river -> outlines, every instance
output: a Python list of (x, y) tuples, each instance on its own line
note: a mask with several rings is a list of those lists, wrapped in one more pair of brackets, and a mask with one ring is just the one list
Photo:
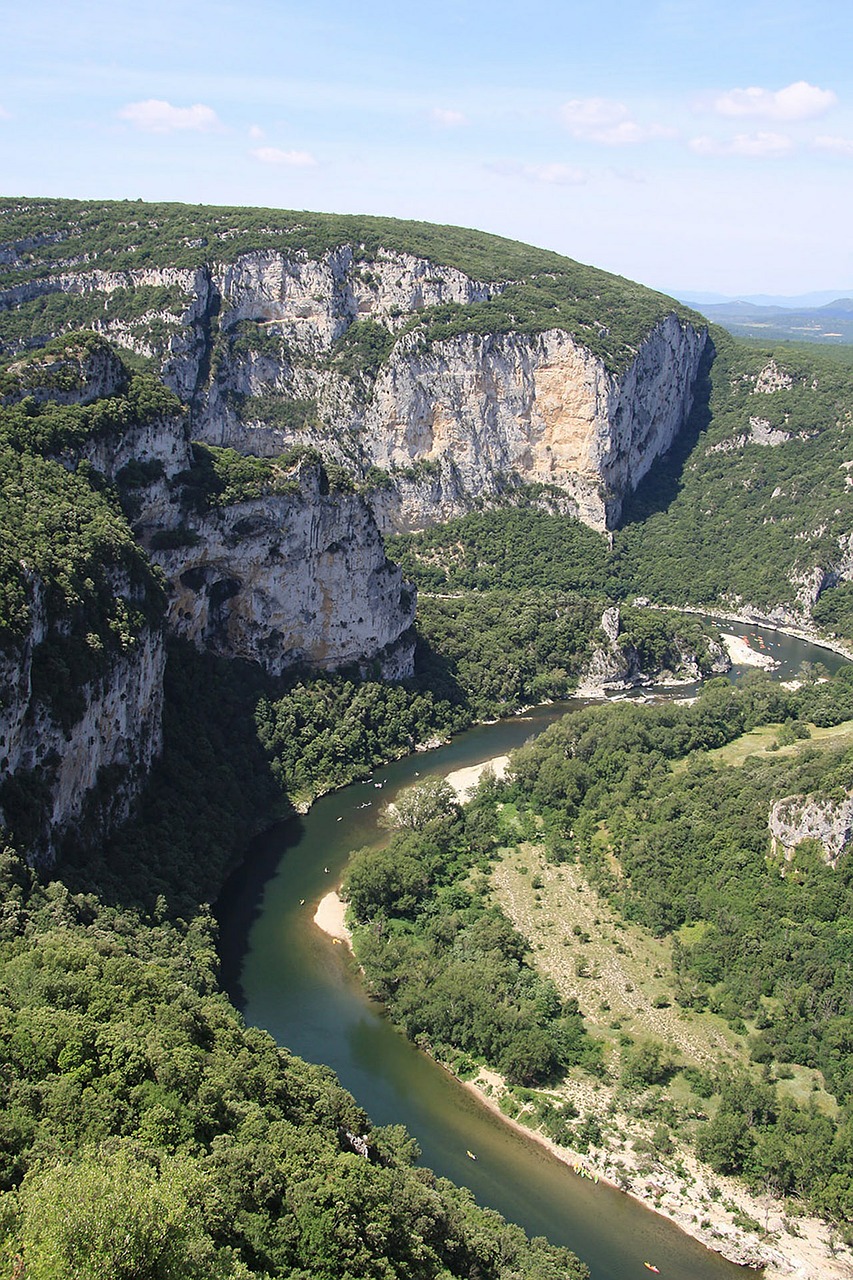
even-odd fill
[[(642, 1261), (652, 1260), (668, 1280), (743, 1280), (744, 1271), (711, 1252), (665, 1220), (614, 1189), (582, 1179), (533, 1140), (511, 1129), (424, 1054), (408, 1043), (366, 995), (350, 955), (318, 930), (312, 919), (318, 899), (339, 883), (351, 850), (382, 838), (375, 816), (400, 788), (431, 774), (443, 774), (512, 751), (578, 702), (537, 708), (525, 715), (467, 731), (447, 746), (385, 766), (368, 782), (354, 784), (317, 801), (307, 816), (276, 826), (256, 841), (242, 866), (229, 880), (219, 906), (223, 976), (227, 988), (249, 1023), (268, 1030), (277, 1041), (305, 1059), (329, 1065), (377, 1124), (403, 1123), (420, 1143), (423, 1162), (439, 1173), (471, 1188), (478, 1200), (523, 1226), (527, 1232), (570, 1247), (589, 1265), (593, 1280), (619, 1280), (644, 1273)], [(778, 678), (792, 678), (802, 661), (822, 661), (832, 671), (844, 661), (823, 649), (762, 628), (725, 622), (722, 629), (742, 636), (779, 661)]]

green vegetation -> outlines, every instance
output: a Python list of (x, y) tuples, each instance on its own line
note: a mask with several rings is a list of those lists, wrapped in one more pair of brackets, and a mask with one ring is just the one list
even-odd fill
[[(509, 715), (526, 704), (569, 697), (599, 635), (599, 608), (591, 601), (565, 594), (491, 592), (475, 597), (420, 600), (415, 678), (392, 686), (345, 672), (330, 676), (293, 675), (285, 690), (268, 690), (257, 702), (256, 719), (259, 737), (282, 789), (297, 801), (309, 800), (333, 786), (367, 776), (378, 764), (410, 752), (419, 743), (457, 732), (480, 720)], [(626, 643), (635, 643), (649, 671), (675, 664), (685, 650), (706, 654), (707, 635), (698, 620), (656, 614), (649, 610), (626, 610)]]
[[(195, 442), (192, 446), (193, 465), (176, 478), (180, 487), (181, 501), (186, 509), (203, 513), (215, 507), (222, 507), (267, 496), (282, 495), (296, 495), (300, 493), (299, 467), (305, 463), (317, 469), (320, 492), (354, 492), (355, 486), (352, 477), (346, 469), (332, 462), (323, 463), (321, 455), (310, 446), (295, 445), (273, 458), (263, 458), (239, 453), (235, 450)], [(179, 531), (164, 531), (170, 534)]]
[[(412, 322), (427, 342), (461, 333), (538, 332), (563, 326), (602, 357), (609, 368), (623, 368), (648, 330), (674, 309), (685, 319), (697, 317), (662, 294), (548, 251), (462, 228), (363, 216), (130, 202), (0, 200), (0, 238), (18, 254), (17, 261), (0, 274), (0, 288), (13, 287), (27, 280), (45, 280), (65, 270), (85, 274), (95, 270), (124, 271), (162, 266), (194, 269), (208, 263), (228, 263), (248, 252), (280, 251), (315, 260), (334, 250), (350, 251), (363, 272), (382, 250), (426, 257), (438, 265), (457, 268), (474, 279), (505, 286), (488, 301), (459, 308), (453, 304), (429, 310)], [(48, 293), (0, 316), (0, 341), (7, 346), (36, 342), (60, 329), (85, 326), (104, 311), (105, 294), (85, 295)], [(360, 321), (356, 336), (339, 347), (338, 360), (351, 376), (370, 379), (387, 353), (388, 337), (371, 321)], [(147, 298), (144, 312), (120, 296), (111, 305), (115, 316), (129, 322), (163, 309), (175, 315), (180, 307), (180, 291)], [(169, 334), (169, 321), (151, 334), (161, 350)]]
[(295, 448), (273, 459), (241, 454), (232, 449), (207, 445), (197, 442), (192, 445), (193, 462), (191, 468), (179, 477), (182, 488), (182, 501), (186, 507), (202, 513), (214, 507), (225, 506), (274, 494), (291, 494), (299, 492), (299, 482), (295, 473), (300, 461), (319, 461), (319, 456), (310, 450)]
[(528, 1085), (550, 1081), (574, 1063), (595, 1067), (599, 1061), (598, 1046), (586, 1035), (576, 1002), (562, 1003), (552, 982), (537, 975), (529, 960), (527, 944), (498, 908), (485, 906), (482, 890), (470, 883), (470, 872), (502, 838), (495, 803), (484, 788), (479, 803), (460, 810), (447, 783), (419, 787), (394, 818), (403, 829), (385, 848), (356, 851), (348, 867), (344, 888), (356, 925), (355, 950), (370, 985), (411, 1038), (444, 1060), (454, 1060), (460, 1053), (498, 1068), (513, 1084)]
[[(74, 645), (81, 656), (86, 646), (94, 656), (105, 650), (129, 647), (142, 626), (158, 617), (162, 602), (162, 589), (119, 511), (93, 484), (84, 466), (71, 473), (56, 461), (0, 447), (0, 527), (2, 531), (4, 571), (0, 639), (6, 647), (18, 643), (28, 630), (37, 593), (42, 593), (57, 645)], [(71, 678), (56, 679), (55, 689), (75, 688), (84, 674), (78, 669)], [(126, 584), (117, 591), (117, 578)]]
[[(2, 856), (3, 915), (0, 948), (3, 969), (2, 1040), (2, 1130), (0, 1137), (0, 1257), (5, 1273), (49, 1280), (186, 1277), (250, 1280), (273, 1276), (448, 1277), (478, 1275), (493, 1280), (520, 1274), (580, 1280), (587, 1272), (567, 1250), (528, 1241), (520, 1230), (474, 1205), (470, 1194), (411, 1166), (417, 1147), (399, 1128), (376, 1129), (328, 1070), (295, 1059), (263, 1032), (249, 1029), (216, 988), (216, 962), (210, 918), (201, 912), (188, 924), (144, 916), (130, 905), (104, 906), (94, 894), (74, 895), (59, 881), (42, 886), (8, 849)], [(369, 1158), (356, 1154), (345, 1134), (365, 1135)]]
[(360, 384), (366, 392), (375, 380), (382, 365), (387, 360), (396, 340), (395, 335), (382, 325), (373, 320), (355, 320), (333, 346), (331, 361), (332, 367), (349, 379)]
[(404, 326), (404, 332), (418, 334), (425, 346), (467, 333), (488, 339), (491, 335), (514, 333), (534, 335), (553, 329), (565, 330), (602, 360), (609, 372), (618, 373), (629, 365), (644, 337), (669, 313), (676, 312), (684, 323), (701, 323), (696, 314), (664, 297), (618, 277), (608, 277), (573, 264), (568, 271), (564, 262), (561, 268), (529, 274), (523, 281), (510, 283), (486, 301), (465, 304), (447, 303), (427, 308)]
[[(707, 402), (697, 405), (691, 430), (671, 457), (657, 463), (626, 507), (624, 528), (615, 536), (613, 579), (660, 602), (701, 604), (744, 601), (766, 608), (793, 599), (795, 578), (806, 575), (817, 565), (830, 569), (839, 559), (839, 538), (850, 529), (851, 500), (844, 467), (850, 444), (853, 377), (849, 366), (823, 350), (754, 347), (715, 331), (716, 357), (711, 371)], [(771, 448), (751, 441), (750, 417), (791, 435), (787, 442)], [(774, 390), (756, 391), (756, 378), (774, 360), (783, 377)]]
[(290, 432), (309, 430), (318, 426), (316, 401), (289, 397), (273, 393), (251, 396), (228, 392), (228, 403), (242, 423), (257, 422), (267, 426)]
[[(741, 759), (737, 769), (715, 762), (709, 751), (761, 724), (787, 722), (794, 728), (814, 718), (841, 723), (853, 708), (853, 676), (847, 667), (832, 681), (788, 693), (760, 675), (735, 688), (717, 680), (706, 686), (695, 706), (634, 707), (628, 704), (580, 711), (566, 718), (512, 758), (512, 782), (503, 792), (506, 802), (536, 815), (553, 859), (576, 859), (622, 918), (673, 939), (672, 995), (682, 1008), (717, 1013), (748, 1039), (755, 1073), (714, 1083), (720, 1097), (709, 1122), (697, 1130), (697, 1150), (717, 1171), (740, 1173), (753, 1187), (802, 1197), (816, 1212), (842, 1222), (853, 1212), (853, 1058), (849, 1040), (850, 920), (853, 909), (853, 873), (846, 857), (833, 870), (806, 841), (786, 865), (768, 857), (768, 813), (775, 798), (801, 793), (841, 799), (853, 784), (853, 755), (847, 741), (827, 739), (818, 751), (807, 741), (791, 754)], [(789, 1063), (819, 1070), (843, 1108), (836, 1118), (778, 1095), (769, 1075), (774, 1064), (780, 1079)], [(636, 1074), (636, 1049), (625, 1068)]]
[(575, 520), (546, 513), (533, 507), (512, 507), (470, 514), (416, 534), (387, 538), (388, 554), (423, 591), (454, 591), (525, 590), (534, 587), (565, 592), (576, 591), (603, 595), (607, 581), (607, 543), (604, 537)]

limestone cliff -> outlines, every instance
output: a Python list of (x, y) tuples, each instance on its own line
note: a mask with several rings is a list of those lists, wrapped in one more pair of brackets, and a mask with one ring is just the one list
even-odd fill
[[(93, 329), (157, 363), (163, 379), (190, 408), (194, 438), (261, 456), (273, 456), (294, 443), (318, 446), (324, 457), (348, 465), (358, 480), (376, 481), (376, 467), (387, 475), (374, 489), (374, 510), (383, 529), (415, 529), (461, 513), (483, 498), (496, 501), (525, 485), (550, 486), (563, 509), (599, 529), (616, 527), (624, 499), (679, 432), (691, 408), (697, 372), (708, 335), (700, 319), (665, 298), (541, 251), (525, 251), (537, 268), (497, 277), (479, 255), (484, 279), (436, 256), (362, 242), (354, 219), (347, 238), (323, 251), (270, 247), (230, 255), (233, 228), (220, 233), (220, 244), (198, 240), (204, 261), (186, 269), (165, 263), (112, 271), (90, 257), (84, 269), (70, 258), (38, 276), (0, 291), (0, 312), (43, 305), (58, 296), (73, 298)], [(265, 227), (267, 239), (299, 236), (291, 215), (282, 215), (281, 229)], [(391, 242), (399, 239), (406, 224), (389, 224)]]
[[(415, 592), (403, 582), (400, 570), (386, 558), (383, 543), (367, 502), (355, 493), (329, 493), (322, 469), (313, 464), (298, 467), (292, 492), (267, 495), (182, 515), (179, 546), (163, 549), (163, 511), (159, 504), (143, 509), (136, 526), (155, 563), (162, 567), (170, 585), (167, 621), (172, 632), (218, 654), (256, 661), (274, 676), (299, 663), (326, 670), (354, 664), (393, 680), (410, 676), (413, 671)], [(173, 508), (172, 527), (178, 522)]]
[[(355, 490), (330, 486), (324, 467), (301, 456), (241, 494), (222, 495), (189, 439), (188, 417), (177, 400), (149, 378), (134, 378), (105, 342), (90, 336), (68, 339), (13, 363), (2, 385), (7, 405), (20, 406), (4, 422), (14, 446), (4, 458), (4, 499), (20, 513), (21, 541), (4, 511), (4, 528), (10, 531), (0, 643), (0, 821), (22, 835), (35, 858), (50, 863), (63, 839), (75, 829), (102, 835), (124, 819), (160, 747), (166, 634), (178, 635), (220, 655), (255, 660), (276, 677), (296, 663), (327, 670), (352, 665), (393, 680), (412, 674), (415, 595), (389, 560), (368, 504)], [(135, 540), (108, 487), (119, 494)]]
[[(624, 498), (671, 443), (688, 415), (706, 335), (670, 313), (646, 335), (625, 369), (615, 374), (579, 340), (557, 328), (538, 333), (461, 333), (435, 341), (418, 328), (401, 332), (404, 320), (449, 297), (459, 304), (488, 296), (487, 286), (422, 260), (382, 253), (372, 265), (370, 288), (362, 286), (348, 250), (302, 269), (276, 255), (243, 262), (221, 278), (220, 347), (208, 386), (199, 376), (193, 428), (202, 440), (268, 456), (295, 442), (310, 442), (363, 475), (373, 466), (387, 471), (393, 483), (380, 489), (374, 506), (384, 529), (420, 528), (468, 509), (475, 498), (495, 498), (522, 484), (550, 485), (564, 493), (568, 510), (595, 528), (614, 527)], [(335, 344), (344, 342), (354, 322), (365, 315), (386, 327), (390, 346), (367, 389), (346, 374)], [(314, 407), (309, 421), (303, 412), (285, 423), (275, 403)]]
[[(59, 840), (85, 817), (90, 834), (104, 835), (125, 818), (162, 743), (163, 674), (166, 663), (163, 631), (147, 626), (122, 650), (106, 656), (97, 674), (80, 687), (48, 691), (34, 683), (34, 667), (52, 630), (40, 581), (30, 578), (31, 627), (21, 646), (0, 656), (0, 775), (3, 781), (0, 822), (26, 832), (30, 851), (38, 861), (53, 862)], [(116, 592), (131, 595), (130, 583), (116, 583)]]
[(800, 842), (811, 840), (820, 845), (827, 863), (834, 868), (853, 837), (853, 798), (835, 801), (812, 796), (791, 795), (774, 802), (769, 815), (768, 824), (774, 848), (781, 851), (790, 860)]

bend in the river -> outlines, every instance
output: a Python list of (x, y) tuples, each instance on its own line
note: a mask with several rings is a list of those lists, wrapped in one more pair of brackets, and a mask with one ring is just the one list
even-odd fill
[[(369, 782), (355, 784), (318, 800), (308, 815), (267, 832), (229, 883), (220, 911), (223, 967), (226, 984), (252, 1024), (268, 1029), (279, 1042), (306, 1059), (331, 1066), (377, 1124), (404, 1123), (420, 1144), (425, 1165), (472, 1189), (480, 1202), (495, 1208), (529, 1232), (571, 1247), (589, 1266), (594, 1280), (621, 1280), (642, 1272), (643, 1260), (653, 1260), (667, 1280), (734, 1280), (744, 1273), (632, 1199), (607, 1186), (580, 1178), (537, 1143), (508, 1127), (440, 1067), (409, 1043), (367, 996), (351, 957), (312, 924), (317, 901), (339, 882), (351, 850), (383, 837), (376, 827), (376, 812), (402, 787), (430, 774), (445, 774), (513, 750), (577, 703), (542, 708), (497, 724), (478, 726), (437, 751), (414, 755), (381, 769)], [(807, 643), (765, 629), (764, 649), (782, 662), (776, 674), (789, 679), (803, 661), (822, 662), (836, 670), (843, 660)], [(754, 636), (759, 628), (726, 623), (727, 629)]]

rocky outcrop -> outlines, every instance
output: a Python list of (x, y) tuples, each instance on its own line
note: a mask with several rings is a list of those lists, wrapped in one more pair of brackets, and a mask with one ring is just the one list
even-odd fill
[[(364, 310), (391, 326), (400, 307), (417, 307), (425, 291), (413, 285), (429, 267), (425, 262), (406, 261), (403, 284), (391, 280), (404, 267), (394, 259), (372, 266), (375, 293), (368, 302), (344, 288), (330, 261), (308, 286), (320, 293), (287, 293), (273, 306), (268, 295), (283, 290), (280, 262), (272, 282), (259, 271), (254, 278), (255, 293), (248, 296), (244, 278), (234, 306), (220, 317), (224, 331), (236, 315), (280, 334), (289, 354), (287, 361), (256, 354), (223, 357), (196, 420), (198, 433), (209, 441), (269, 455), (296, 441), (310, 442), (363, 472), (372, 465), (388, 472), (393, 483), (377, 491), (376, 510), (384, 529), (415, 529), (468, 510), (476, 497), (497, 499), (518, 484), (549, 485), (564, 493), (568, 511), (596, 528), (614, 527), (624, 498), (671, 443), (688, 415), (706, 335), (670, 315), (649, 334), (622, 375), (609, 373), (601, 360), (561, 329), (534, 335), (462, 333), (442, 341), (426, 342), (420, 332), (405, 333), (395, 343), (365, 399), (331, 365), (318, 366), (317, 360)], [(316, 403), (318, 425), (286, 427), (236, 415), (227, 402), (234, 393), (246, 400), (272, 395)], [(432, 291), (465, 293), (459, 272), (446, 282), (438, 272)], [(476, 297), (486, 289), (469, 280), (467, 293)], [(313, 366), (297, 359), (297, 350), (313, 357)]]
[(834, 868), (853, 837), (853, 797), (838, 801), (802, 795), (792, 795), (776, 801), (769, 812), (768, 824), (775, 851), (782, 853), (786, 859), (790, 859), (801, 842), (805, 840), (815, 841), (821, 846), (827, 864)]
[(127, 371), (116, 353), (108, 343), (90, 337), (64, 341), (59, 350), (40, 352), (14, 362), (5, 371), (6, 390), (2, 403), (13, 403), (27, 397), (40, 404), (50, 401), (61, 405), (86, 404), (98, 399), (115, 395), (125, 388)]
[[(691, 407), (695, 379), (705, 338), (671, 316), (654, 329), (623, 376), (608, 373), (601, 361), (564, 332), (556, 330), (533, 336), (464, 334), (424, 350), (416, 336), (399, 342), (376, 383), (372, 400), (364, 415), (363, 440), (370, 462), (396, 474), (431, 463), (435, 469), (427, 484), (440, 490), (439, 509), (464, 509), (474, 495), (497, 497), (513, 484), (549, 485), (565, 493), (573, 514), (596, 529), (612, 528), (618, 520), (623, 499), (645, 475), (655, 458), (670, 447)], [(410, 528), (419, 523), (401, 490), (396, 521)]]
[(621, 623), (619, 608), (614, 606), (604, 610), (600, 624), (604, 642), (595, 649), (576, 691), (577, 697), (599, 698), (631, 689), (639, 683), (641, 675), (637, 652), (618, 643)]
[[(39, 582), (30, 580), (31, 628), (20, 649), (0, 658), (0, 687), (4, 691), (0, 716), (0, 774), (4, 780), (0, 823), (5, 823), (14, 812), (18, 829), (26, 826), (33, 859), (48, 864), (54, 860), (60, 840), (85, 817), (89, 828), (102, 837), (125, 818), (162, 744), (163, 675), (166, 662), (163, 632), (145, 626), (126, 650), (106, 656), (98, 676), (74, 692), (81, 713), (68, 719), (53, 702), (37, 696), (33, 687), (33, 659), (39, 645), (48, 637), (50, 627)], [(119, 591), (130, 592), (129, 584), (116, 584)]]
[(723, 647), (708, 637), (704, 637), (704, 653), (701, 666), (699, 656), (677, 636), (673, 636), (670, 646), (670, 655), (665, 664), (654, 660), (644, 659), (641, 653), (622, 631), (622, 619), (618, 606), (610, 606), (602, 615), (600, 626), (603, 642), (595, 648), (576, 691), (577, 697), (602, 698), (636, 689), (657, 685), (688, 684), (702, 680), (703, 671), (717, 674), (729, 671), (731, 664)]
[[(355, 665), (393, 680), (410, 676), (413, 671), (415, 592), (404, 583), (399, 569), (386, 558), (383, 542), (368, 505), (358, 494), (324, 492), (323, 473), (316, 465), (299, 468), (297, 493), (275, 494), (185, 516), (181, 526), (181, 546), (151, 551), (152, 559), (162, 567), (170, 584), (168, 623), (170, 631), (223, 656), (255, 660), (274, 676), (299, 663), (326, 670)], [(162, 534), (163, 523), (147, 509), (138, 523), (144, 542)]]
[[(103, 416), (108, 426), (81, 438), (69, 435), (56, 460), (72, 471), (83, 462), (118, 487), (138, 538), (164, 574), (168, 594), (165, 628), (154, 623), (130, 628), (120, 641), (82, 632), (71, 616), (50, 617), (43, 585), (34, 571), (27, 578), (28, 631), (0, 660), (0, 824), (8, 823), (41, 863), (49, 864), (69, 832), (103, 836), (125, 818), (161, 746), (165, 634), (170, 631), (220, 655), (256, 661), (275, 676), (296, 664), (327, 670), (350, 666), (393, 681), (413, 673), (415, 594), (388, 558), (369, 505), (356, 492), (332, 491), (321, 465), (301, 463), (281, 480), (283, 491), (225, 504), (188, 498), (195, 461), (184, 412), (133, 412), (133, 388), (126, 401), (115, 402)], [(57, 368), (72, 403), (88, 403), (91, 385), (117, 393), (127, 373), (98, 342), (88, 356), (74, 348), (61, 357), (28, 358), (21, 370), (30, 389), (53, 381)], [(118, 560), (106, 568), (105, 592), (126, 605), (125, 617), (144, 613), (151, 581), (132, 582)], [(77, 669), (93, 672), (81, 682), (61, 675), (66, 644), (73, 650)]]

